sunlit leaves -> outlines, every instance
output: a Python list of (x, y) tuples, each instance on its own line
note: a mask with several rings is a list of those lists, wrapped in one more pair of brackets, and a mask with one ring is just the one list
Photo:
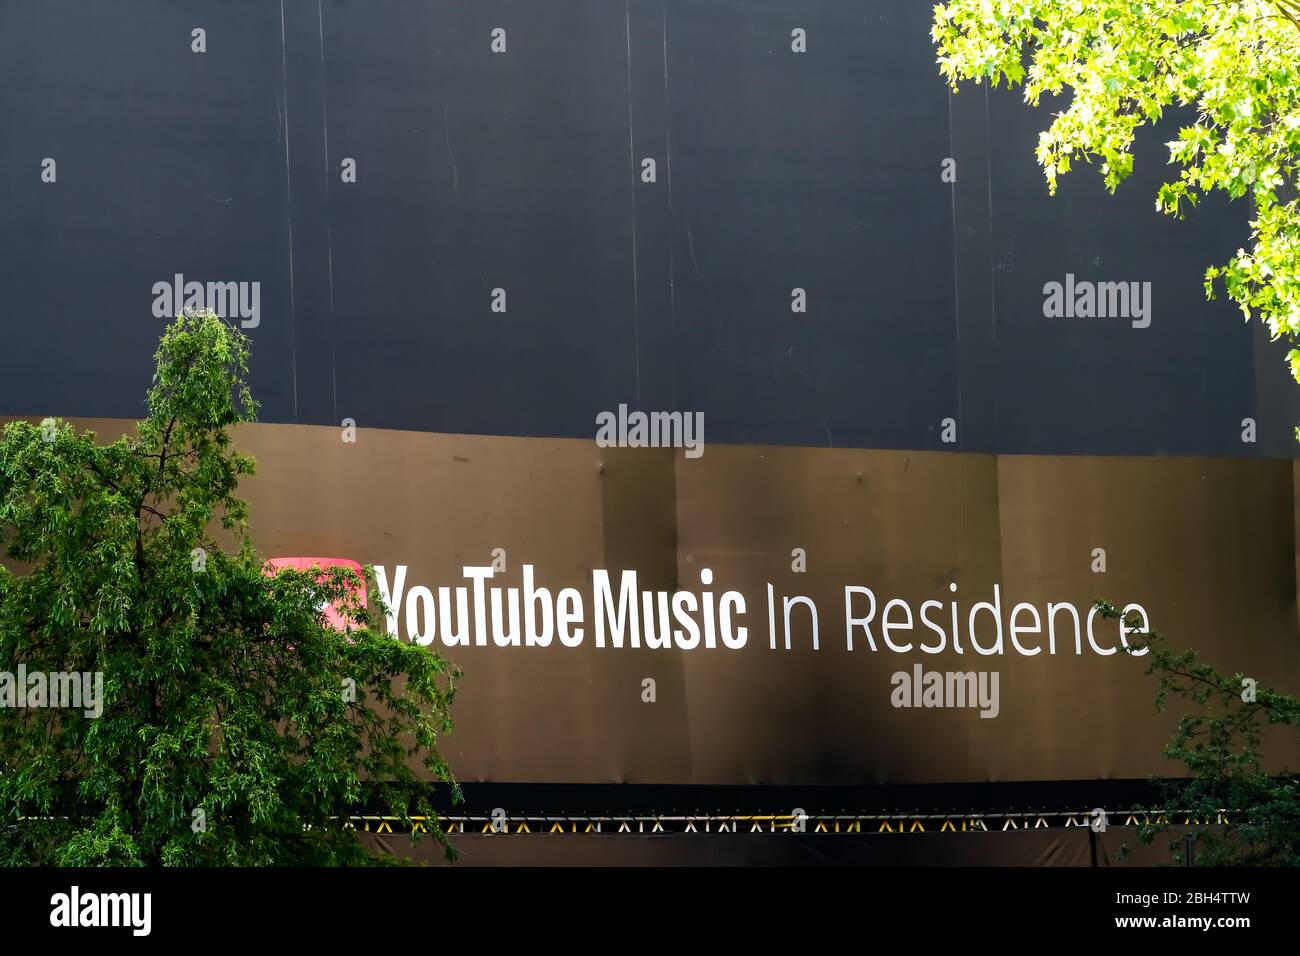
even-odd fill
[(1078, 159), (1096, 164), (1112, 192), (1132, 173), (1135, 130), (1160, 118), (1170, 108), (1189, 108), (1178, 139), (1168, 144), (1169, 160), (1180, 171), (1157, 195), (1156, 208), (1179, 217), (1205, 193), (1218, 190), (1250, 204), (1242, 210), (1251, 227), (1251, 247), (1205, 273), (1207, 295), (1222, 288), (1247, 317), (1263, 319), (1274, 337), (1300, 338), (1300, 210), (1294, 197), (1300, 182), (1300, 5), (1290, 0), (951, 0), (935, 8), (932, 30), (940, 72), (956, 90), (962, 80), (1023, 86), (1025, 102), (1037, 106), (1044, 94), (1066, 96), (1067, 102), (1041, 135), (1036, 152), (1050, 191)]

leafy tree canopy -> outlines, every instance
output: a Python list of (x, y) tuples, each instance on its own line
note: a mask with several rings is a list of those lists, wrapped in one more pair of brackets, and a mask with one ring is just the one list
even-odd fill
[[(429, 778), (455, 786), (436, 743), (448, 730), (457, 671), (428, 648), (394, 641), (358, 602), (358, 576), (344, 570), (268, 573), (253, 546), (237, 484), (255, 465), (233, 447), (229, 428), (252, 419), (257, 409), (245, 384), (249, 346), (243, 334), (213, 314), (179, 316), (167, 329), (156, 354), (157, 371), (137, 433), (106, 444), (59, 421), (9, 423), (0, 435), (0, 540), (10, 560), (0, 571), (0, 669), (50, 675), (44, 706), (0, 710), (0, 862), (10, 864), (129, 865), (355, 864), (369, 858), (338, 816), (363, 803), (405, 819), (423, 814), (446, 848), (429, 800)], [(56, 674), (102, 675), (102, 708), (52, 706)], [(343, 609), (347, 634), (328, 627), (321, 607), (330, 602)]]

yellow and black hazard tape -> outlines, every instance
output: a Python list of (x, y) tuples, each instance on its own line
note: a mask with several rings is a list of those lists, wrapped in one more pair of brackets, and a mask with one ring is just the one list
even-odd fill
[[(1087, 828), (1102, 832), (1110, 826), (1134, 827), (1149, 824), (1195, 826), (1228, 824), (1227, 811), (1221, 811), (1212, 818), (1180, 811), (1159, 813), (1135, 810), (1110, 813), (1095, 810), (1083, 812), (858, 815), (779, 814), (610, 816), (600, 815), (461, 815), (449, 814), (435, 818), (445, 833), (502, 835), (714, 834), (757, 833), (783, 834), (948, 833)], [(408, 825), (395, 817), (376, 815), (353, 815), (346, 818), (345, 827), (368, 833), (429, 833), (430, 821), (427, 817), (411, 817)]]

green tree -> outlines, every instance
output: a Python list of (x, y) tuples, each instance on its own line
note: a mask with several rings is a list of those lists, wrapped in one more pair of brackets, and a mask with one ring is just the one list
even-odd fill
[[(1263, 749), (1265, 730), (1273, 725), (1294, 740), (1300, 724), (1300, 698), (1261, 686), (1243, 674), (1226, 675), (1200, 659), (1194, 650), (1173, 650), (1158, 630), (1145, 634), (1135, 630), (1141, 622), (1136, 615), (1124, 624), (1131, 632), (1128, 653), (1147, 652), (1147, 673), (1157, 678), (1156, 710), (1163, 711), (1173, 696), (1190, 705), (1191, 713), (1182, 715), (1163, 753), (1186, 768), (1187, 777), (1160, 781), (1161, 807), (1151, 808), (1148, 821), (1140, 827), (1139, 838), (1148, 844), (1171, 829), (1189, 823), (1196, 847), (1194, 862), (1199, 865), (1300, 865), (1300, 781), (1293, 772), (1269, 773)], [(1186, 862), (1181, 836), (1169, 844), (1176, 862)], [(1104, 601), (1096, 605), (1102, 616), (1119, 620), (1120, 612)]]
[[(179, 316), (166, 330), (156, 354), (157, 371), (137, 433), (107, 444), (56, 420), (9, 423), (0, 437), (0, 539), (11, 561), (0, 569), (0, 666), (10, 672), (103, 674), (103, 712), (51, 707), (0, 711), (0, 862), (11, 864), (106, 865), (232, 865), (351, 864), (371, 860), (340, 815), (363, 804), (405, 819), (423, 815), (450, 857), (452, 850), (437, 823), (424, 773), (461, 795), (436, 747), (439, 735), (448, 732), (457, 671), (431, 650), (391, 639), (355, 596), (360, 577), (345, 570), (267, 573), (253, 546), (237, 484), (254, 470), (253, 460), (235, 449), (228, 429), (253, 418), (257, 409), (246, 385), (248, 343), (243, 334), (213, 314)], [(321, 609), (327, 602), (341, 608), (347, 633), (330, 628)]]
[[(935, 7), (932, 31), (941, 72), (955, 91), (961, 81), (1022, 84), (1025, 101), (1037, 107), (1043, 94), (1068, 94), (1069, 102), (1040, 136), (1037, 153), (1051, 191), (1076, 160), (1096, 161), (1111, 192), (1132, 172), (1134, 132), (1174, 108), (1185, 121), (1169, 148), (1169, 162), (1180, 167), (1178, 177), (1160, 186), (1156, 206), (1180, 218), (1186, 204), (1195, 205), (1202, 195), (1219, 189), (1232, 198), (1251, 197), (1250, 247), (1205, 272), (1207, 296), (1220, 284), (1245, 315), (1266, 321), (1274, 339), (1284, 336), (1294, 343), (1300, 335), (1300, 205), (1295, 197), (1300, 168), (1300, 0), (951, 0)], [(1293, 375), (1300, 381), (1300, 348), (1288, 354)]]

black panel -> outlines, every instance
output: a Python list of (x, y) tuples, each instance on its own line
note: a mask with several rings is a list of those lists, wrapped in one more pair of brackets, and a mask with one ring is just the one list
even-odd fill
[[(1201, 278), (1207, 266), (1224, 262), (1247, 241), (1248, 205), (1215, 195), (1180, 221), (1156, 211), (1153, 197), (1170, 174), (1165, 143), (1177, 137), (1177, 116), (1139, 133), (1133, 172), (1112, 197), (1096, 167), (1081, 164), (1058, 180), (1058, 194), (1052, 198), (1034, 154), (1039, 132), (1065, 104), (1045, 100), (1037, 113), (1006, 93), (990, 96), (991, 176), (994, 294), (999, 375), (996, 395), (1000, 444), (1008, 449), (1057, 454), (1096, 449), (1115, 454), (1242, 454), (1241, 419), (1255, 414), (1253, 330), (1242, 323), (1236, 306), (1224, 296), (1207, 302)], [(1138, 328), (1123, 318), (1044, 317), (1044, 284), (1065, 281), (1069, 273), (1079, 282), (1151, 282), (1150, 327)]]
[[(1092, 168), (1076, 168), (1050, 199), (1032, 150), (1054, 104), (1030, 111), (1016, 94), (971, 87), (952, 97), (939, 80), (929, 37), (930, 5), (900, 0), (861, 6), (834, 0), (477, 0), (266, 2), (4, 0), (0, 8), (0, 287), (7, 340), (0, 413), (137, 417), (161, 320), (152, 316), (153, 284), (173, 278), (261, 283), (253, 378), (265, 420), (475, 433), (592, 437), (597, 412), (629, 406), (705, 412), (705, 441), (1039, 453), (1293, 455), (1297, 398), (1278, 345), (1240, 322), (1230, 302), (1205, 302), (1199, 276), (1246, 241), (1246, 206), (1215, 199), (1179, 223), (1153, 210), (1173, 125), (1142, 133), (1134, 175), (1112, 198)], [(1151, 281), (1153, 324), (1043, 317), (1043, 284), (1070, 274), (1091, 281)], [(1240, 442), (1242, 418), (1259, 420), (1258, 444)], [(958, 422), (957, 445), (939, 441), (944, 418)], [(40, 181), (44, 157), (58, 160), (57, 183)], [(807, 313), (791, 312), (792, 289), (806, 290)], [(945, 158), (957, 160), (956, 186), (940, 179)], [(206, 29), (207, 52), (191, 52), (193, 28)], [(356, 183), (340, 180), (343, 160), (356, 160)], [(492, 52), (493, 29), (506, 30), (506, 53)], [(806, 31), (807, 53), (791, 50), (794, 29)], [(656, 161), (656, 182), (641, 181), (645, 158)], [(496, 289), (505, 289), (507, 312), (490, 309)]]
[[(7, 348), (0, 406), (10, 413), (139, 417), (162, 322), (152, 316), (153, 284), (179, 273), (196, 281), (260, 281), (262, 322), (255, 332), (255, 388), (268, 420), (293, 419), (291, 348), (293, 323), (288, 275), (290, 257), (280, 13), (276, 4), (180, 4), (164, 0), (111, 4), (56, 0), (6, 0), (0, 7), (0, 288)], [(190, 32), (197, 23), (207, 29), (208, 53), (192, 54)], [(57, 161), (57, 182), (41, 183), (41, 163), (47, 156)]]

